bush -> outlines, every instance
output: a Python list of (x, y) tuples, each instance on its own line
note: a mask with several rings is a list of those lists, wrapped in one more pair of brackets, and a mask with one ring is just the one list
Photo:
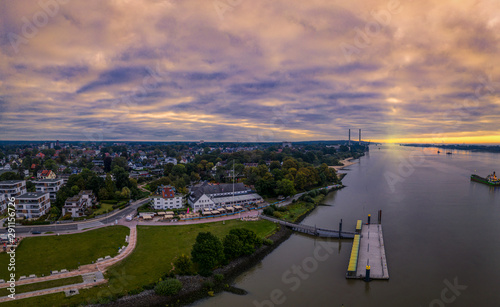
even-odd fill
[(141, 293), (143, 291), (142, 287), (138, 287), (140, 288), (136, 288), (132, 290), (128, 291), (128, 295), (135, 295)]
[(222, 274), (215, 274), (214, 276), (214, 280), (218, 283), (222, 282), (224, 279), (224, 275)]
[(179, 258), (175, 260), (174, 264), (175, 268), (175, 272), (180, 275), (193, 275), (194, 273), (192, 260), (191, 259), (188, 255), (182, 254)]
[(268, 207), (264, 209), (263, 212), (264, 214), (269, 216), (273, 216), (275, 210), (271, 207)]
[(282, 216), (282, 214), (280, 212), (276, 211), (273, 213), (273, 216), (277, 218), (281, 218)]
[(314, 201), (312, 197), (308, 195), (304, 197), (304, 201), (310, 203), (314, 203)]
[(269, 239), (263, 239), (263, 242), (261, 242), (265, 245), (269, 246), (273, 244), (274, 243), (273, 240)]
[(182, 284), (179, 280), (171, 278), (164, 281), (159, 282), (155, 287), (154, 289), (156, 294), (168, 296), (176, 295), (182, 288)]

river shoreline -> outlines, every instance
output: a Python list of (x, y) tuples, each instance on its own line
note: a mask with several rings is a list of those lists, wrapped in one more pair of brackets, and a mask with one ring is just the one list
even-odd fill
[[(192, 276), (175, 276), (182, 282), (183, 287), (179, 294), (171, 297), (158, 295), (152, 290), (146, 290), (138, 294), (124, 296), (115, 301), (105, 305), (95, 305), (99, 306), (126, 307), (131, 307), (139, 305), (152, 306), (184, 306), (209, 297), (209, 290), (203, 285), (209, 281), (216, 286), (212, 289), (216, 294), (225, 291), (233, 287), (225, 287), (225, 285), (230, 285), (238, 276), (247, 271), (261, 261), (270, 253), (290, 237), (293, 231), (285, 227), (280, 226), (280, 229), (267, 238), (272, 240), (273, 244), (268, 246), (263, 245), (256, 250), (252, 255), (241, 257), (220, 268), (215, 269), (211, 277), (203, 277), (198, 275)], [(299, 223), (307, 217), (323, 201), (324, 197), (311, 209), (307, 211), (296, 219), (294, 223)], [(224, 275), (224, 280), (217, 284), (214, 280), (214, 274), (220, 274)], [(341, 189), (343, 187), (330, 189), (328, 193)], [(343, 174), (342, 178), (347, 174)]]
[[(140, 305), (147, 306), (164, 306), (167, 304), (171, 306), (184, 306), (205, 298), (209, 297), (208, 290), (204, 287), (204, 283), (209, 282), (216, 284), (213, 277), (202, 277), (197, 275), (195, 276), (175, 276), (182, 282), (183, 287), (178, 295), (170, 297), (155, 294), (154, 290), (147, 290), (135, 295), (127, 295), (115, 301), (105, 305), (95, 305), (98, 306), (131, 307)], [(236, 277), (248, 270), (257, 264), (282, 243), (288, 239), (292, 233), (290, 229), (280, 226), (280, 229), (268, 238), (274, 241), (272, 245), (263, 245), (259, 248), (251, 255), (239, 258), (232, 261), (227, 265), (221, 268), (214, 270), (214, 274), (224, 274), (224, 280), (213, 289), (215, 293), (224, 291), (224, 285), (233, 283)]]

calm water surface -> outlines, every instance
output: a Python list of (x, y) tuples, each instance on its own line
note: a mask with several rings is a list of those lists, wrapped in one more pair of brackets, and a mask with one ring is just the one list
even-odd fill
[[(352, 243), (348, 240), (334, 241), (294, 234), (256, 266), (237, 278), (235, 285), (248, 291), (249, 295), (239, 296), (228, 293), (221, 293), (212, 298), (197, 302), (193, 306), (276, 306), (270, 299), (274, 290), (275, 301), (283, 306), (399, 306), (500, 306), (500, 190), (470, 181), (470, 174), (475, 172), (480, 175), (485, 176), (495, 170), (500, 173), (499, 154), (454, 151), (452, 155), (437, 154), (437, 149), (428, 149), (384, 145), (379, 148), (372, 146), (371, 151), (356, 164), (343, 171), (348, 174), (343, 181), (347, 188), (329, 194), (325, 201), (326, 206), (320, 206), (301, 223), (337, 229), (339, 221), (343, 219), (344, 230), (353, 230), (357, 219), (365, 220), (369, 213), (375, 221), (379, 209), (383, 210), (382, 222), (390, 280), (366, 283), (359, 280), (346, 280), (345, 276)], [(445, 280), (464, 287), (450, 290)], [(320, 261), (314, 259), (315, 248), (321, 248)], [(302, 273), (293, 273), (293, 267), (301, 267)], [(330, 247), (329, 253), (325, 252), (324, 246)]]

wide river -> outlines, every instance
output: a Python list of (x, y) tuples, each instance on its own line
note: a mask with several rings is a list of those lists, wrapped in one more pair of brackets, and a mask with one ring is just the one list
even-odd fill
[(338, 229), (339, 220), (343, 218), (343, 230), (353, 231), (357, 218), (366, 222), (368, 213), (372, 215), (372, 221), (376, 221), (378, 210), (383, 210), (382, 222), (387, 260), (390, 280), (365, 282), (360, 280), (347, 280), (345, 276), (352, 244), (351, 240), (325, 240), (299, 234), (294, 234), (257, 265), (237, 278), (234, 285), (248, 291), (249, 295), (241, 296), (222, 292), (214, 297), (197, 302), (195, 306), (340, 306), (500, 306), (500, 189), (469, 181), (472, 172), (485, 177), (495, 169), (500, 173), (500, 155), (491, 153), (480, 153), (454, 150), (452, 155), (446, 155), (443, 149), (439, 155), (436, 148), (403, 147), (395, 145), (377, 146), (371, 146), (370, 151), (355, 164), (341, 171), (348, 173), (343, 182), (346, 188), (329, 194), (325, 200), (325, 206), (318, 207), (301, 223), (320, 227)]

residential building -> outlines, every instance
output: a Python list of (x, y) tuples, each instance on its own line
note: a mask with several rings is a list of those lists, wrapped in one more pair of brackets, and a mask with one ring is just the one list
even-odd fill
[(8, 198), (6, 198), (5, 194), (0, 194), (0, 214), (2, 214), (6, 213), (7, 208)]
[(154, 209), (159, 210), (174, 209), (178, 209), (182, 208), (182, 203), (183, 195), (176, 193), (175, 187), (167, 186), (160, 186), (157, 190), (156, 194), (151, 197)]
[(17, 197), (15, 201), (16, 205), (16, 217), (19, 219), (36, 219), (48, 213), (51, 206), (50, 201), (50, 197), (49, 193), (43, 192), (30, 192), (24, 194)]
[(13, 197), (17, 197), (23, 194), (27, 193), (26, 182), (25, 180), (8, 180), (6, 181), (0, 181), (0, 194), (4, 194), (6, 198)]
[(263, 202), (262, 197), (251, 190), (242, 183), (228, 184), (211, 184), (204, 182), (191, 188), (190, 194), (188, 200), (188, 204), (196, 211), (201, 210), (206, 208), (211, 209), (220, 207), (224, 207), (236, 205), (241, 205), (253, 203), (259, 203)]
[(172, 163), (173, 165), (177, 165), (177, 159), (174, 157), (167, 157), (165, 160), (165, 164)]
[(92, 204), (95, 199), (92, 190), (82, 190), (79, 194), (68, 198), (65, 202), (65, 204), (62, 209), (62, 214), (63, 216), (69, 213), (71, 213), (72, 218), (84, 216), (85, 209), (92, 206)]
[(51, 202), (56, 200), (56, 195), (60, 188), (64, 185), (64, 181), (61, 177), (57, 179), (43, 179), (35, 181), (34, 182), (36, 187), (36, 191), (39, 192), (49, 192)]
[(55, 173), (51, 170), (40, 170), (39, 172), (38, 170), (37, 177), (39, 179), (55, 179), (57, 177)]
[(104, 166), (104, 162), (103, 160), (99, 160), (95, 159), (96, 160), (92, 160), (92, 163), (96, 166), (102, 166), (102, 167)]

